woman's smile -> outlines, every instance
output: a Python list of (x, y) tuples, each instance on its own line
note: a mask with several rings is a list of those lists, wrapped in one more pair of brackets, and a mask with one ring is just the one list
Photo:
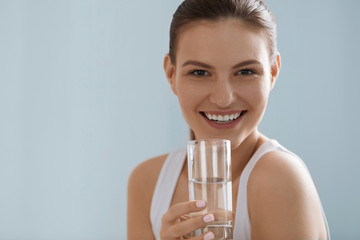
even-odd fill
[(207, 123), (211, 126), (218, 129), (232, 128), (236, 126), (240, 121), (241, 120), (243, 115), (248, 111), (245, 110), (234, 110), (230, 111), (222, 111), (224, 112), (218, 111), (204, 111), (199, 113), (204, 117), (204, 118)]

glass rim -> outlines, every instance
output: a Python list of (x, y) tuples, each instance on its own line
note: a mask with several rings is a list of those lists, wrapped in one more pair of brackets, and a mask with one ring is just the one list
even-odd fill
[(230, 144), (231, 143), (230, 140), (226, 139), (223, 139), (211, 138), (209, 139), (205, 139), (191, 140), (187, 142), (187, 145), (196, 145), (200, 143), (201, 142), (209, 143), (212, 142), (217, 143), (215, 142), (222, 143), (226, 143)]

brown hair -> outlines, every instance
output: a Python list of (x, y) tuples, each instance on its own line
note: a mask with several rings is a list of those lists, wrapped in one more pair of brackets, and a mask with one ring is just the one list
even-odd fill
[(170, 28), (170, 36), (169, 53), (172, 64), (175, 64), (176, 46), (178, 35), (182, 27), (195, 21), (203, 20), (216, 21), (221, 19), (232, 18), (241, 20), (260, 29), (264, 29), (268, 37), (268, 45), (271, 62), (276, 59), (277, 49), (276, 39), (277, 37), (277, 28), (275, 19), (266, 5), (262, 0), (184, 0), (179, 6), (173, 15), (173, 17)]
[[(186, 25), (193, 22), (202, 20), (215, 21), (228, 18), (238, 19), (243, 21), (265, 31), (268, 37), (268, 45), (270, 61), (274, 61), (276, 59), (277, 51), (277, 27), (276, 22), (268, 7), (266, 5), (262, 0), (184, 0), (179, 6), (173, 15), (173, 17), (170, 28), (170, 36), (169, 53), (172, 64), (175, 64), (176, 52), (176, 46), (178, 35), (181, 29)], [(194, 132), (190, 128), (190, 139), (194, 140), (195, 136)]]

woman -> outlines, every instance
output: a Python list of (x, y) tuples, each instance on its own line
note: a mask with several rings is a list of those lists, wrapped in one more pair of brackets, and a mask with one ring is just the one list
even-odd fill
[[(279, 73), (281, 63), (276, 44), (276, 23), (266, 5), (260, 0), (185, 0), (175, 12), (170, 29), (170, 49), (164, 60), (165, 73), (173, 92), (178, 98), (183, 115), (191, 130), (194, 139), (218, 138), (231, 140), (234, 240), (263, 239), (330, 239), (328, 229), (319, 198), (312, 180), (303, 162), (294, 154), (287, 150), (274, 140), (271, 140), (259, 132), (257, 128), (265, 111), (269, 96)], [(207, 206), (205, 201), (188, 201), (188, 183), (185, 150), (153, 158), (140, 164), (130, 176), (128, 190), (128, 239), (181, 239), (187, 234), (214, 221), (214, 217), (211, 213), (194, 218), (180, 221), (181, 217), (187, 214), (203, 210)], [(208, 232), (190, 239), (214, 239), (214, 233)]]

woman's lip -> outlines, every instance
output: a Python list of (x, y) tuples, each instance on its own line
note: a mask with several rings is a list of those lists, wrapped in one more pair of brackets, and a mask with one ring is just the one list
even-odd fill
[(227, 111), (200, 111), (200, 112), (205, 114), (220, 115), (229, 115), (233, 114), (240, 113), (245, 110), (229, 110)]

